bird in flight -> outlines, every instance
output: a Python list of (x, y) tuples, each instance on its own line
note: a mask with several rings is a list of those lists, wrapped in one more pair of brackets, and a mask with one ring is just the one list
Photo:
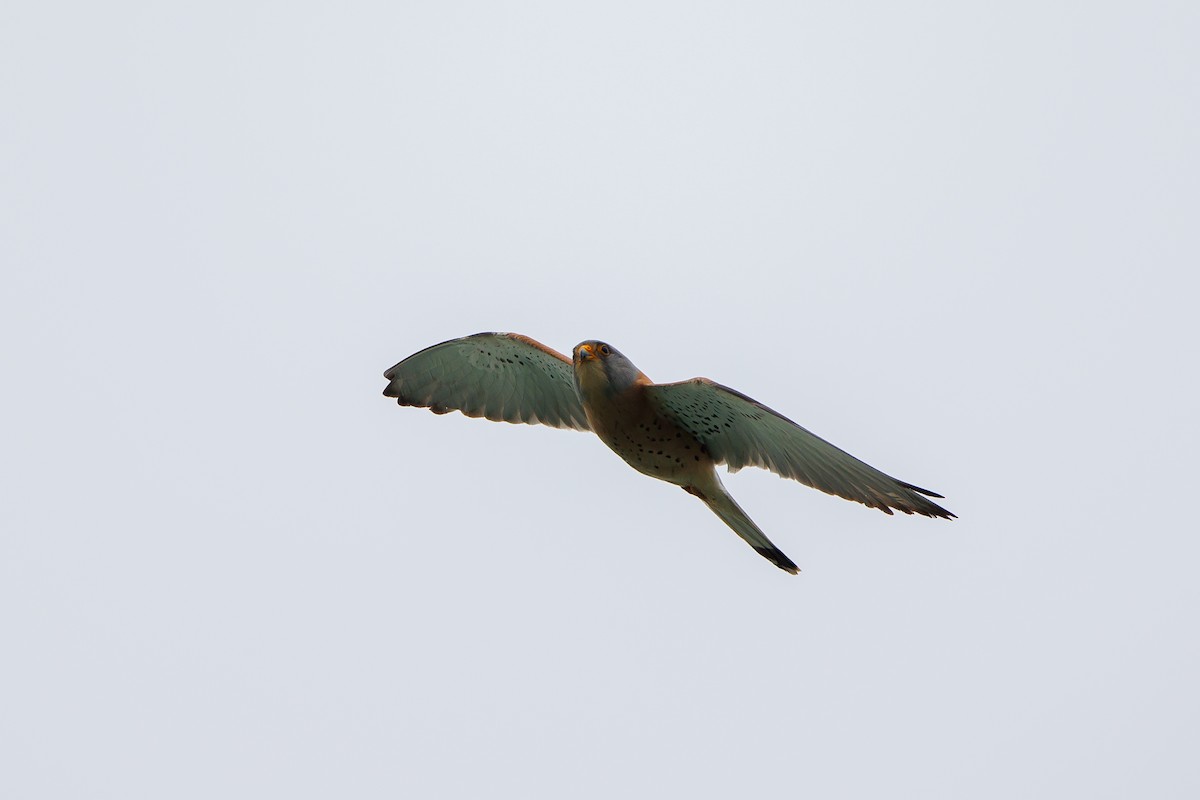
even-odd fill
[(406, 358), (383, 374), (389, 382), (383, 393), (403, 406), (425, 407), (440, 415), (456, 410), (469, 417), (591, 431), (638, 472), (679, 486), (699, 499), (762, 556), (792, 575), (799, 571), (795, 563), (775, 546), (726, 491), (714, 467), (723, 463), (732, 473), (746, 466), (761, 467), (814, 488), (892, 514), (893, 510), (949, 519), (956, 516), (929, 499), (943, 496), (888, 476), (745, 395), (705, 378), (662, 384), (654, 383), (621, 353), (605, 342), (590, 340), (575, 346), (572, 359), (521, 334), (488, 332), (443, 342)]

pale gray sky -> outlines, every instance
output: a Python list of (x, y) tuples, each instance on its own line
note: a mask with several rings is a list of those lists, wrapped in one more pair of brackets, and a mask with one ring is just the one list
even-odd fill
[[(0, 333), (6, 341), (0, 501), (0, 796), (15, 798), (1200, 797), (1200, 715), (1196, 504), (1200, 13), (1195, 3), (556, 3), (193, 3), (8, 3), (0, 21)], [(609, 340), (657, 381), (704, 375), (748, 393), (889, 473), (944, 493), (957, 522), (890, 517), (754, 470), (725, 479), (740, 503), (804, 571), (791, 578), (757, 556), (692, 497), (633, 472), (591, 435), (403, 410), (381, 396), (383, 369), (425, 345), (488, 329), (522, 331), (564, 351), (587, 337)]]

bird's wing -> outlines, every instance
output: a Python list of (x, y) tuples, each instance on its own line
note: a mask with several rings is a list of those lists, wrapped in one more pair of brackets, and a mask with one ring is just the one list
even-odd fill
[(488, 332), (448, 341), (425, 349), (405, 359), (383, 374), (390, 381), (384, 392), (385, 396), (396, 398), (400, 405), (426, 407), (439, 414), (457, 410), (468, 416), (515, 423), (543, 424), (555, 427), (591, 430), (575, 388), (572, 361), (564, 355), (530, 338), (518, 334)]
[(645, 386), (647, 396), (663, 415), (697, 438), (716, 462), (726, 464), (732, 472), (747, 466), (758, 466), (831, 494), (855, 501), (891, 514), (892, 509), (934, 517), (952, 518), (953, 514), (922, 496), (941, 497), (933, 492), (896, 480), (820, 438), (769, 408), (738, 392), (704, 378), (697, 378), (689, 381)]

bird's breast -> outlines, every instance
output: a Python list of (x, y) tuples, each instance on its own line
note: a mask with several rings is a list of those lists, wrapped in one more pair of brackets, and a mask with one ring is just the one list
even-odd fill
[(592, 429), (606, 445), (639, 472), (680, 485), (693, 484), (698, 472), (712, 470), (712, 461), (705, 447), (690, 434), (663, 416), (652, 406), (639, 385), (617, 395), (583, 394), (583, 405)]

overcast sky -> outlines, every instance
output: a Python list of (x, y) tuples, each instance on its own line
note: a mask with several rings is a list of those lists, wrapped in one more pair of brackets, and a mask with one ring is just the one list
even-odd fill
[[(1200, 796), (1200, 659), (1196, 465), (1200, 184), (1200, 5), (1179, 3), (606, 3), (8, 3), (0, 14), (0, 314), (5, 384), (0, 433), (0, 795), (9, 798), (561, 798), (668, 797), (1191, 798)], [(704, 375), (749, 394), (890, 474), (943, 493), (958, 521), (888, 516), (753, 469), (725, 478), (738, 502), (804, 571), (792, 578), (759, 557), (691, 496), (632, 471), (590, 434), (435, 415), (382, 398), (384, 369), (429, 344), (483, 330), (517, 330), (564, 351), (590, 337), (609, 341), (658, 382)]]

